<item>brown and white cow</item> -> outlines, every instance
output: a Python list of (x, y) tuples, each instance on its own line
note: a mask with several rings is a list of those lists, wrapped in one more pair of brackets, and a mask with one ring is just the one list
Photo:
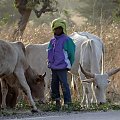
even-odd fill
[[(0, 41), (0, 77), (2, 97), (2, 102), (1, 107), (4, 108), (6, 107), (6, 97), (8, 90), (8, 83), (10, 86), (14, 86), (14, 84), (18, 84), (23, 88), (27, 95), (29, 99), (32, 106), (33, 106), (33, 110), (31, 111), (35, 112), (37, 111), (37, 107), (36, 107), (35, 103), (31, 94), (31, 90), (28, 84), (29, 84), (29, 81), (31, 81), (35, 83), (38, 83), (40, 79), (40, 76), (34, 72), (34, 70), (30, 68), (30, 67), (26, 60), (25, 52), (25, 48), (23, 44), (24, 43), (18, 42), (8, 42), (1, 40)], [(32, 83), (31, 86), (33, 85)], [(27, 78), (27, 82), (26, 80)]]
[[(36, 75), (32, 69), (31, 70), (30, 65), (27, 70), (25, 72), (25, 77), (30, 88), (32, 96), (34, 100), (34, 101), (38, 101), (39, 103), (43, 103), (45, 102), (44, 98), (45, 100), (44, 95), (45, 85), (44, 78), (46, 74), (46, 73), (43, 75), (39, 75), (38, 78), (35, 78), (34, 75)], [(19, 81), (18, 80), (15, 76), (11, 75), (9, 76), (8, 76), (1, 80), (4, 81), (5, 81), (6, 85), (7, 89), (8, 87), (8, 92), (6, 96), (6, 103), (7, 107), (11, 107), (11, 108), (15, 107), (18, 100), (19, 100), (18, 97), (21, 97), (21, 94), (19, 94), (20, 90), (22, 86), (19, 85)], [(0, 106), (2, 103), (2, 98), (1, 89), (1, 85), (0, 87)], [(25, 88), (22, 88), (23, 92), (25, 92), (25, 95), (26, 93), (24, 89)]]
[[(17, 103), (17, 99), (19, 95), (19, 91), (18, 86), (17, 86), (12, 87), (14, 86), (10, 87), (8, 84), (7, 86), (8, 88), (8, 92), (6, 96), (6, 106), (9, 108), (14, 108), (15, 107)], [(0, 107), (2, 103), (2, 97), (1, 88), (1, 84), (0, 87)]]

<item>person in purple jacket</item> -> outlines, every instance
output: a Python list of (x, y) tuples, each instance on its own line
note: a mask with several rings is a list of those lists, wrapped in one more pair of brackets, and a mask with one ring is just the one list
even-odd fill
[(64, 105), (69, 105), (71, 102), (71, 95), (69, 85), (67, 81), (67, 73), (71, 68), (73, 64), (75, 56), (75, 45), (72, 39), (68, 36), (67, 37), (66, 26), (66, 22), (63, 20), (59, 18), (52, 21), (52, 25), (51, 25), (54, 36), (50, 41), (48, 48), (48, 68), (50, 68), (52, 72), (51, 90), (51, 98), (56, 101), (56, 106), (59, 106), (60, 109), (60, 98), (59, 83), (61, 86), (64, 98)]

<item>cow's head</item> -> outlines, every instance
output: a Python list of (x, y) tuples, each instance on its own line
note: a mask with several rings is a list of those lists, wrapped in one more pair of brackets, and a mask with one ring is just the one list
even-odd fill
[[(43, 75), (38, 75), (34, 81), (33, 85), (32, 85), (33, 87), (31, 87), (32, 95), (34, 99), (40, 102), (39, 103), (44, 103), (45, 102), (45, 95), (44, 95), (44, 92), (45, 92), (45, 81), (44, 81), (44, 78), (46, 76), (46, 72)], [(33, 85), (34, 85), (34, 86)]]
[(46, 77), (46, 72), (42, 75), (37, 75), (35, 80), (34, 78), (34, 83), (37, 84), (42, 84), (44, 80), (45, 75)]
[(96, 97), (99, 104), (100, 103), (105, 103), (106, 101), (106, 89), (110, 81), (109, 82), (109, 77), (120, 71), (120, 68), (113, 69), (108, 72), (107, 72), (104, 74), (94, 74), (84, 70), (81, 65), (80, 65), (82, 73), (87, 77), (85, 78), (89, 78), (85, 80), (82, 81), (85, 82), (94, 82), (95, 88)]
[(28, 83), (28, 85), (29, 85), (31, 90), (32, 96), (33, 97), (35, 101), (39, 101), (40, 103), (44, 103), (45, 101), (45, 94), (44, 96), (45, 88), (45, 84), (44, 77), (46, 76), (46, 72), (42, 75), (37, 74), (30, 66), (26, 71), (25, 73), (26, 79)]

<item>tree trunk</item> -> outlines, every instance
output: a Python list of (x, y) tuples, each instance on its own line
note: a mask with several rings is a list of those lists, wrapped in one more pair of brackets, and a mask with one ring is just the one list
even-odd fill
[(19, 40), (22, 39), (22, 36), (26, 27), (28, 21), (31, 13), (32, 9), (30, 9), (26, 8), (27, 0), (15, 0), (15, 4), (17, 9), (18, 9), (18, 13), (19, 12), (21, 16), (20, 15), (20, 20), (19, 20), (17, 28), (14, 30), (12, 37), (13, 41)]
[(28, 21), (32, 10), (28, 9), (24, 10), (19, 10), (19, 12), (21, 15), (20, 19), (18, 23), (18, 28), (15, 29), (13, 35), (13, 41), (17, 40), (22, 39), (22, 36), (26, 27)]

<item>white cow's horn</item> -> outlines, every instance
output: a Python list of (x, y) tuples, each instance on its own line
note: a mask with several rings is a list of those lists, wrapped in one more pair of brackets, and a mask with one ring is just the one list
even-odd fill
[(46, 72), (41, 76), (44, 77), (46, 76)]
[(84, 70), (82, 66), (80, 65), (82, 64), (79, 64), (82, 72), (86, 77), (86, 78), (91, 77), (89, 78), (94, 78), (95, 75), (94, 74)]
[(81, 81), (84, 82), (90, 83), (95, 81), (94, 78), (92, 78), (83, 80)]
[(120, 71), (120, 68), (115, 68), (111, 70), (112, 71), (107, 72), (108, 76), (113, 76), (111, 75), (115, 74)]

